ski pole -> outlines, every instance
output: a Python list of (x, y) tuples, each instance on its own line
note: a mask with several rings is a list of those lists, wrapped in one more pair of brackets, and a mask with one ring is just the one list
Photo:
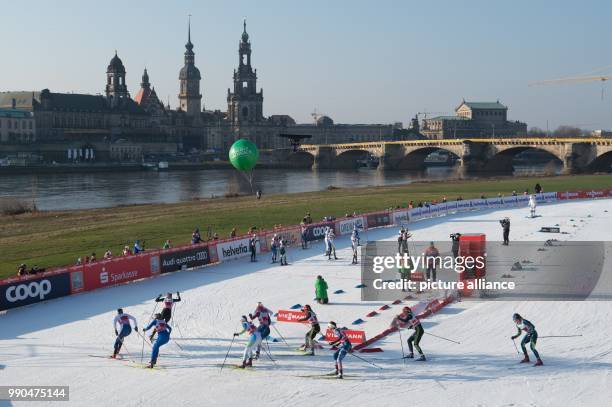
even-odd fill
[(291, 348), (285, 339), (282, 335), (274, 325), (270, 325), (275, 329), (275, 331), (283, 341), (288, 348), (291, 349)]
[(404, 365), (406, 364), (405, 353), (403, 345), (403, 341), (401, 332), (401, 328), (398, 327), (398, 330), (400, 341), (402, 353), (402, 358)]
[(348, 352), (349, 354), (377, 368), (382, 370), (383, 368), (375, 364), (374, 363), (367, 360), (351, 352)]
[(580, 334), (575, 334), (577, 335), (555, 335), (539, 336), (539, 338), (560, 338), (577, 337), (581, 337), (584, 335)]
[(232, 347), (236, 336), (233, 335), (232, 338), (230, 345), (226, 354), (223, 362), (221, 366), (220, 373), (221, 373), (225, 364), (230, 351)]
[(512, 341), (514, 345), (515, 349), (518, 355), (519, 354), (520, 356), (520, 353), (516, 344), (515, 339), (512, 339)]
[(146, 341), (145, 335), (144, 335), (137, 331), (137, 333), (142, 339), (143, 337), (143, 348), (144, 346), (145, 341), (151, 348), (152, 346), (152, 344), (148, 341)]
[[(141, 335), (143, 339), (143, 341), (141, 351), (141, 363), (143, 363), (144, 355), (144, 347), (145, 339), (143, 335)], [(153, 312), (152, 312), (150, 317), (149, 320), (151, 320), (155, 314), (156, 311), (158, 306), (158, 302), (155, 302), (155, 306)]]
[(460, 344), (461, 344), (460, 342), (449, 339), (444, 337), (429, 333), (430, 332), (424, 332), (424, 333), (434, 337), (448, 341), (453, 343)]
[(267, 355), (272, 362), (276, 365), (276, 363), (274, 359), (273, 359), (269, 350), (269, 345), (266, 337), (266, 346), (262, 346)]

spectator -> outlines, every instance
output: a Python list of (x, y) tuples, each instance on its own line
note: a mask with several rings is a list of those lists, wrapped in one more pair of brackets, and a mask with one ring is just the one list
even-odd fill
[(327, 291), (328, 287), (327, 283), (321, 275), (318, 275), (315, 283), (315, 287), (316, 301), (320, 304), (327, 304), (329, 300), (328, 301), (328, 296)]
[(77, 257), (76, 265), (82, 265), (82, 260), (80, 256), (78, 259)]
[(460, 194), (456, 200), (457, 201), (462, 201), (463, 199), (463, 198)]
[(23, 263), (19, 265), (17, 274), (18, 276), (22, 276), (27, 274), (27, 268), (26, 264), (23, 264)]
[(305, 216), (300, 224), (301, 232), (301, 239), (302, 249), (307, 249), (308, 247), (306, 236), (308, 228), (307, 227), (306, 217)]
[(483, 194), (481, 194), (480, 199), (486, 199), (486, 196)]
[(214, 233), (212, 239), (213, 240), (219, 240), (219, 238), (218, 233)]
[(34, 275), (39, 273), (44, 272), (44, 269), (40, 269), (37, 265), (34, 265), (31, 269), (29, 273), (29, 274)]
[(426, 279), (431, 281), (432, 277), (434, 282), (437, 280), (436, 271), (436, 262), (439, 257), (439, 251), (435, 246), (433, 240), (425, 251), (425, 259), (427, 267), (426, 270)]
[(308, 212), (305, 217), (306, 224), (312, 224), (313, 222), (313, 220), (311, 216), (310, 212)]
[(84, 264), (88, 264), (90, 262), (89, 257), (90, 256), (85, 256), (84, 263)]
[(164, 249), (170, 249), (171, 247), (171, 241), (167, 239), (164, 243), (163, 248)]
[(193, 244), (197, 244), (201, 242), (201, 237), (200, 233), (199, 228), (196, 228), (192, 234), (191, 243)]
[(96, 260), (96, 256), (95, 252), (92, 252), (91, 257), (90, 255), (89, 261), (90, 263), (94, 263)]
[(515, 197), (517, 196), (517, 194), (515, 190), (512, 191), (512, 196)]
[(446, 203), (447, 201), (447, 200), (446, 196), (443, 196), (442, 201), (442, 203)]
[(251, 262), (256, 262), (256, 252), (257, 238), (256, 234), (252, 234), (252, 235), (249, 241), (249, 247), (251, 256), (250, 259)]
[(236, 229), (237, 228), (233, 227), (230, 233), (230, 238), (235, 238), (237, 234)]
[(256, 193), (256, 197), (258, 200), (261, 199), (262, 194), (261, 190), (257, 190)]
[(104, 255), (103, 257), (106, 261), (107, 260), (112, 258), (112, 253), (110, 249), (107, 249), (107, 250)]
[(539, 194), (543, 192), (543, 190), (540, 184), (538, 183), (537, 182), (534, 188), (536, 194)]
[(133, 254), (137, 254), (145, 251), (143, 245), (142, 247), (139, 240), (136, 240), (134, 243), (134, 247)]
[(529, 188), (526, 188), (523, 194), (524, 195), (529, 195)]
[(502, 198), (502, 196), (501, 192), (498, 192), (497, 196), (498, 198)]
[(122, 254), (124, 256), (128, 256), (132, 254), (130, 249), (128, 245), (125, 245)]

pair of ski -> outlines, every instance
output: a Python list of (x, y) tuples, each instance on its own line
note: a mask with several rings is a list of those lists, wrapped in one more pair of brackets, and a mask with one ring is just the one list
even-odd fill
[(110, 356), (94, 355), (90, 354), (89, 357), (92, 357), (105, 359), (122, 361), (127, 362), (126, 366), (145, 369), (152, 370), (159, 370), (164, 368), (158, 367), (160, 366), (155, 366), (152, 368), (149, 367), (149, 364), (145, 364), (136, 362), (128, 358), (126, 358), (119, 356), (115, 358), (114, 358)]
[(332, 380), (330, 379), (347, 380), (357, 380), (359, 376), (347, 375), (343, 375), (343, 377), (339, 377), (336, 372), (329, 372), (329, 373), (310, 375), (301, 375), (295, 376), (301, 378), (322, 379), (327, 379)]

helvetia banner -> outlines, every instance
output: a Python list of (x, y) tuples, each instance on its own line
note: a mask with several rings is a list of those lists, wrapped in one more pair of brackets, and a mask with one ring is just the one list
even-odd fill
[(5, 310), (35, 303), (55, 298), (71, 295), (70, 274), (66, 273), (62, 273), (43, 277), (18, 281), (11, 283), (6, 283), (0, 286), (0, 310)]
[(339, 235), (351, 235), (355, 227), (359, 230), (363, 230), (365, 226), (365, 222), (363, 217), (359, 216), (359, 217), (348, 218), (338, 221), (337, 220), (335, 233)]
[[(226, 261), (243, 257), (250, 255), (249, 244), (250, 238), (248, 237), (238, 239), (225, 241), (224, 241), (217, 244), (217, 251), (220, 262)], [(257, 241), (256, 248), (257, 252), (259, 252), (259, 244)]]
[(191, 268), (203, 266), (211, 263), (210, 249), (209, 249), (208, 245), (196, 245), (196, 246), (184, 248), (176, 251), (164, 251), (160, 253), (161, 273), (167, 273), (177, 271), (183, 268)]

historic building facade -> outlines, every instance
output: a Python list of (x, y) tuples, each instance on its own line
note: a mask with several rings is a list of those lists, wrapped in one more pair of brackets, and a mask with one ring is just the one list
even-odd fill
[(456, 116), (439, 116), (428, 119), (424, 119), (421, 129), (422, 134), (431, 139), (474, 138), (517, 137), (525, 136), (527, 131), (527, 124), (519, 121), (508, 121), (507, 116), (508, 108), (498, 101), (494, 102), (467, 102), (464, 100), (455, 110)]

